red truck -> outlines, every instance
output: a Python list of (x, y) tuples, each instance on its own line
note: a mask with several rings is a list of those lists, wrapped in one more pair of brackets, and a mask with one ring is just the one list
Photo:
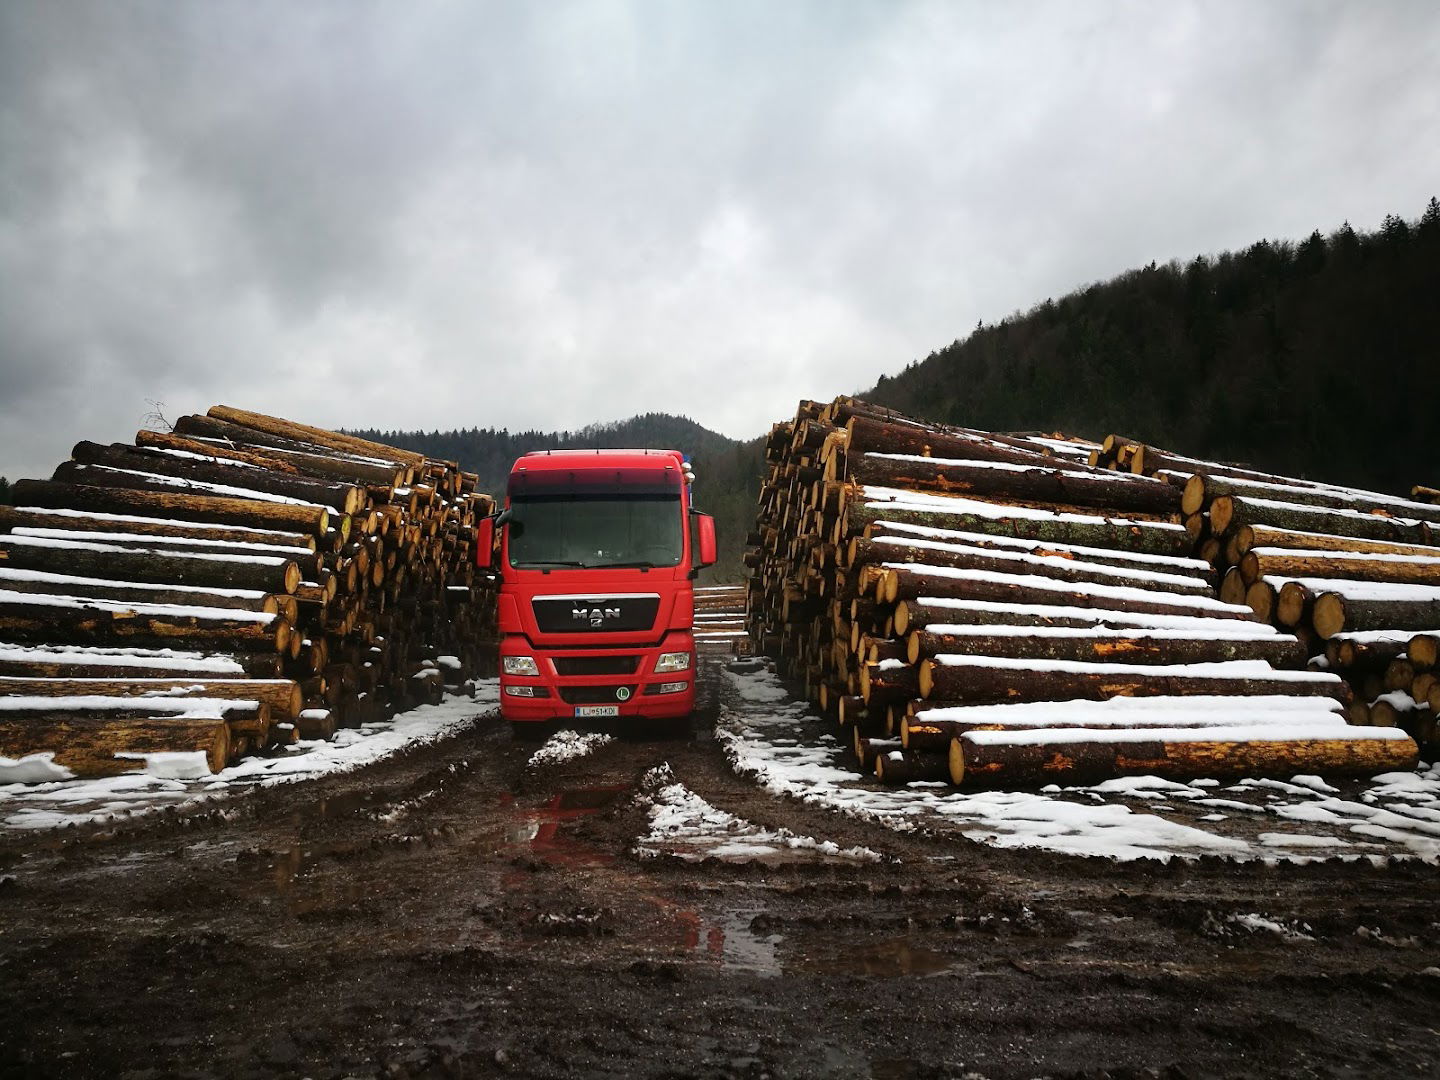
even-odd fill
[(554, 450), (530, 453), (516, 461), (509, 476), (504, 509), (481, 524), (476, 543), (478, 566), (498, 571), (501, 581), (498, 598), (502, 715), (522, 731), (537, 731), (548, 721), (624, 717), (679, 720), (690, 716), (695, 700), (696, 657), (693, 630), (693, 581), (700, 569), (716, 562), (714, 519), (691, 508), (691, 473), (682, 453), (671, 450)]

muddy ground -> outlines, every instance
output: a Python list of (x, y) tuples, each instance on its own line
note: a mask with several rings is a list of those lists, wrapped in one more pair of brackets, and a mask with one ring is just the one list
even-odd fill
[[(1440, 1076), (1440, 874), (1424, 864), (1257, 867), (1213, 860), (1127, 863), (998, 850), (949, 836), (905, 834), (765, 794), (732, 773), (711, 734), (721, 685), (709, 662), (704, 709), (688, 737), (625, 738), (575, 762), (526, 770), (534, 749), (487, 716), (462, 736), (345, 776), (249, 794), (224, 808), (51, 836), (0, 836), (0, 1075), (19, 1077), (477, 1076), (981, 1077)], [(752, 822), (882, 853), (882, 862), (786, 857), (742, 864), (636, 856), (635, 841), (649, 826), (636, 787), (650, 768), (668, 762), (676, 778), (713, 805)], [(1279, 930), (1251, 929), (1257, 913)]]

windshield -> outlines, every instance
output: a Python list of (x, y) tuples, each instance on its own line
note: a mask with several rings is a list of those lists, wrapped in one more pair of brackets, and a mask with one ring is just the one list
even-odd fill
[(509, 564), (516, 568), (584, 567), (667, 567), (679, 565), (682, 555), (681, 500), (675, 495), (561, 495), (512, 499), (508, 524)]

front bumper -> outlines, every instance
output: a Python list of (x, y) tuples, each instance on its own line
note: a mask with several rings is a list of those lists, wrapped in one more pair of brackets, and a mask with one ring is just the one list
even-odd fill
[[(547, 722), (553, 720), (624, 718), (682, 718), (694, 711), (696, 670), (694, 642), (690, 633), (671, 633), (660, 645), (640, 648), (610, 647), (602, 649), (549, 649), (532, 645), (522, 636), (506, 637), (501, 644), (501, 712), (504, 719), (520, 722)], [(689, 651), (691, 664), (687, 670), (656, 673), (654, 668), (661, 653)], [(528, 676), (503, 674), (505, 656), (534, 656), (540, 674)], [(653, 692), (663, 685), (684, 682), (684, 689), (665, 693)], [(532, 696), (514, 696), (510, 688), (527, 688)], [(604, 709), (600, 714), (581, 715), (577, 709)], [(587, 670), (584, 674), (560, 674), (562, 668)], [(633, 657), (634, 665), (624, 670)]]

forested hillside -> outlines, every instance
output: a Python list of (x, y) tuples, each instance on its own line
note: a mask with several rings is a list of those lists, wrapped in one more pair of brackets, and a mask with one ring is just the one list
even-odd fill
[(745, 535), (752, 528), (763, 461), (760, 439), (742, 443), (709, 430), (687, 418), (661, 413), (650, 413), (617, 422), (593, 425), (576, 432), (509, 431), (504, 429), (478, 428), (440, 432), (359, 430), (352, 434), (461, 463), (465, 469), (480, 473), (480, 490), (503, 494), (507, 475), (516, 458), (530, 451), (557, 448), (633, 448), (678, 449), (690, 455), (696, 474), (696, 507), (716, 516), (721, 561), (704, 576), (709, 581), (739, 581), (745, 572), (741, 563)]
[(1416, 482), (1434, 483), (1440, 472), (1435, 374), (1440, 370), (1440, 202), (1432, 198), (1418, 221), (1389, 215), (1375, 232), (1357, 232), (1348, 223), (1326, 236), (1317, 230), (1300, 242), (1261, 240), (1245, 250), (1145, 267), (984, 326), (861, 395), (922, 417), (990, 429), (1062, 429), (1094, 437), (1115, 431), (1195, 456), (1251, 462), (1269, 470), (1402, 492)]

